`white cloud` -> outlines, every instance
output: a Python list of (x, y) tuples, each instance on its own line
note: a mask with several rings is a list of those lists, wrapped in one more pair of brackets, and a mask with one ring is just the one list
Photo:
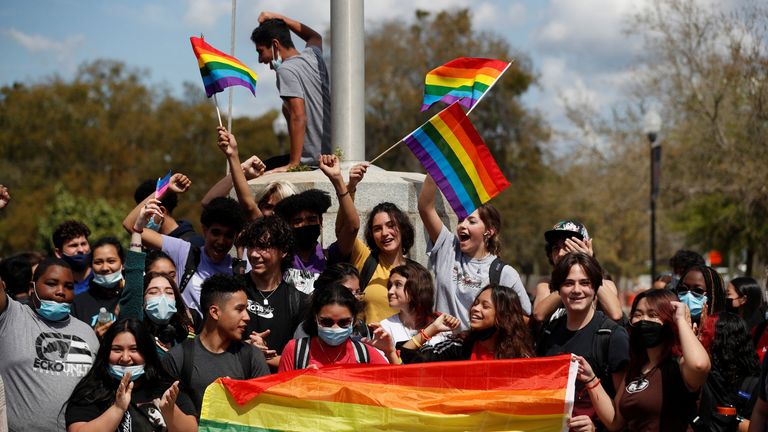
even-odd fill
[(224, 0), (187, 0), (187, 8), (183, 18), (186, 24), (204, 29), (209, 29), (215, 26), (221, 16), (231, 14), (231, 2)]
[(17, 43), (27, 50), (32, 53), (45, 53), (49, 52), (53, 53), (58, 57), (65, 57), (71, 55), (85, 40), (84, 36), (80, 35), (73, 35), (60, 40), (45, 37), (41, 35), (28, 34), (11, 27), (4, 32)]

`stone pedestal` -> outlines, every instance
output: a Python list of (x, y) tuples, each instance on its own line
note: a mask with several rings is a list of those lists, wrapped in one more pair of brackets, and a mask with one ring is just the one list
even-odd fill
[[(424, 227), (418, 214), (417, 201), (425, 175), (420, 173), (386, 171), (376, 166), (370, 166), (363, 181), (358, 185), (355, 197), (355, 204), (361, 219), (361, 226), (358, 236), (363, 240), (368, 216), (372, 208), (382, 202), (392, 202), (407, 214), (415, 230), (414, 245), (411, 250), (410, 258), (426, 265), (426, 237)], [(250, 181), (249, 185), (255, 195), (263, 190), (267, 184), (275, 180), (284, 180), (293, 183), (299, 191), (315, 188), (331, 193), (332, 205), (324, 216), (321, 240), (324, 247), (328, 247), (335, 239), (335, 222), (338, 209), (338, 200), (329, 179), (319, 170), (312, 171), (275, 174), (261, 177)], [(457, 219), (449, 205), (442, 199), (442, 195), (438, 193), (436, 207), (443, 221), (452, 231), (455, 227)], [(346, 181), (351, 163), (342, 163), (342, 169)], [(230, 196), (237, 198), (232, 190)]]

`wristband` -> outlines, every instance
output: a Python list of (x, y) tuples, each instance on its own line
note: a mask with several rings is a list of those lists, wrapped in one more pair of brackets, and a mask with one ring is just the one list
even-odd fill
[(595, 389), (599, 384), (600, 386), (600, 379), (596, 379), (598, 380), (591, 386), (586, 386), (587, 391), (588, 390), (591, 390)]
[(340, 199), (350, 194), (350, 192), (348, 189), (346, 192), (339, 194), (337, 192), (337, 198)]
[(587, 381), (583, 383), (586, 384), (584, 385), (588, 384), (593, 381), (597, 378), (596, 375), (593, 375), (593, 377)]
[(416, 348), (421, 348), (422, 346), (422, 344), (417, 341), (416, 336), (413, 336), (411, 339), (411, 341), (418, 347)]
[(421, 335), (425, 342), (431, 340), (431, 337), (427, 336), (427, 335), (424, 330), (425, 329), (421, 329), (419, 332), (420, 336)]
[(132, 231), (139, 234), (143, 233), (144, 228), (139, 228), (138, 230), (135, 224), (132, 229)]
[(133, 247), (142, 248), (143, 246), (142, 244), (136, 243), (130, 243), (130, 245), (128, 246)]

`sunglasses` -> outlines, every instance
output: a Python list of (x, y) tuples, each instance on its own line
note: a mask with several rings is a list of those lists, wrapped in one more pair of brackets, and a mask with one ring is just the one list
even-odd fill
[(345, 318), (338, 320), (334, 320), (329, 318), (317, 317), (317, 321), (320, 326), (327, 328), (333, 327), (335, 324), (342, 328), (349, 327), (352, 325), (353, 319), (351, 318)]
[(678, 288), (677, 292), (679, 295), (683, 295), (689, 292), (689, 291), (696, 295), (700, 296), (704, 296), (706, 293), (705, 289), (699, 288), (689, 289), (687, 286), (683, 285)]

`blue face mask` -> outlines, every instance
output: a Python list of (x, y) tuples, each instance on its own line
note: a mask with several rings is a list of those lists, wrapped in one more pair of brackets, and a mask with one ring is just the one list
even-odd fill
[(273, 70), (277, 70), (281, 65), (283, 60), (279, 58), (276, 50), (274, 46), (272, 48), (273, 58), (273, 59), (270, 63), (273, 69)]
[(121, 381), (126, 372), (130, 372), (131, 376), (130, 380), (135, 381), (144, 374), (144, 365), (125, 366), (117, 365), (111, 365), (111, 363), (108, 367), (109, 374), (114, 378)]
[(83, 254), (69, 255), (62, 253), (61, 258), (70, 266), (73, 271), (78, 272), (85, 270), (89, 265), (91, 261), (91, 253)]
[(42, 317), (50, 321), (62, 321), (69, 317), (71, 309), (71, 303), (61, 303), (54, 301), (41, 299), (37, 293), (36, 289), (36, 285), (33, 281), (33, 290), (41, 305), (35, 311)]
[(175, 299), (164, 295), (158, 295), (160, 296), (151, 297), (146, 300), (145, 311), (150, 319), (157, 324), (166, 324), (177, 311)]
[(105, 288), (111, 288), (117, 285), (123, 278), (122, 271), (118, 270), (119, 271), (109, 274), (105, 275), (99, 274), (94, 274), (93, 279), (94, 283)]
[(707, 296), (705, 295), (697, 294), (691, 291), (689, 291), (684, 294), (680, 295), (679, 296), (680, 301), (688, 307), (690, 311), (692, 318), (697, 318), (701, 315), (703, 307), (707, 304)]
[(329, 345), (333, 346), (337, 346), (343, 343), (351, 336), (352, 332), (352, 326), (340, 328), (330, 327), (325, 327), (318, 325), (318, 335), (322, 341)]
[(162, 226), (162, 220), (159, 224), (154, 221), (154, 218), (150, 218), (146, 225), (146, 228), (159, 233)]

